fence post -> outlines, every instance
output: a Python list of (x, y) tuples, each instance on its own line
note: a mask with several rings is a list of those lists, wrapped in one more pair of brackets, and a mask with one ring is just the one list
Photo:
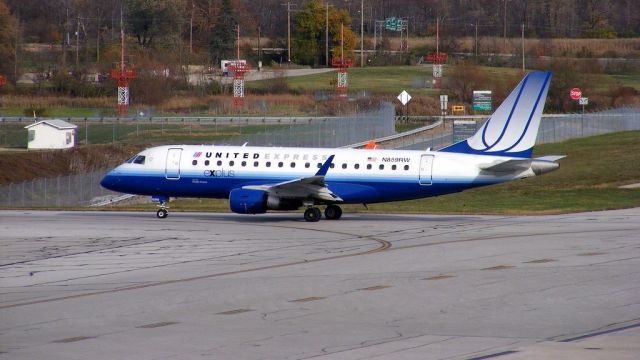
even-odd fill
[(56, 206), (59, 207), (61, 206), (60, 201), (61, 196), (60, 185), (60, 175), (58, 175), (57, 180), (57, 184), (56, 195), (57, 193), (56, 202)]

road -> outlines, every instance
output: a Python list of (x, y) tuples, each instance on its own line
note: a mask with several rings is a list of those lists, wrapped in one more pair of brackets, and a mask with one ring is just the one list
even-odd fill
[(259, 216), (204, 213), (172, 213), (165, 221), (156, 219), (153, 213), (0, 211), (0, 359), (124, 359), (184, 359), (201, 358), (224, 359), (438, 359), (467, 358), (503, 354), (502, 359), (569, 358), (636, 358), (640, 348), (640, 208), (616, 211), (553, 216), (458, 216), (346, 214), (341, 221), (303, 222), (299, 214), (270, 214)]

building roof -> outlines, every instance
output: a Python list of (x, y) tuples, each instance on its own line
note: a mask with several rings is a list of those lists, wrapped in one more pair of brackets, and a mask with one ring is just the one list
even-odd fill
[(34, 126), (41, 124), (47, 124), (60, 130), (67, 129), (73, 129), (77, 128), (77, 125), (58, 119), (49, 119), (45, 120), (39, 121), (38, 122), (25, 126), (26, 130)]

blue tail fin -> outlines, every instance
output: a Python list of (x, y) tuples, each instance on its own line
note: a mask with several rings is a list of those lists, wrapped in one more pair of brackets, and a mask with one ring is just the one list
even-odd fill
[(534, 71), (527, 74), (524, 78), (480, 129), (472, 137), (442, 149), (440, 151), (449, 152), (530, 158), (536, 139), (551, 77), (551, 72)]

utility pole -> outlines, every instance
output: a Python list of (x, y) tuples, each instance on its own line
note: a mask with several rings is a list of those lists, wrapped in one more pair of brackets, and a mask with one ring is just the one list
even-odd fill
[(100, 13), (98, 13), (97, 19), (96, 38), (96, 62), (99, 63), (100, 59)]
[(14, 57), (14, 72), (13, 85), (17, 84), (18, 78), (18, 63), (19, 57), (20, 39), (21, 23), (19, 9), (16, 15), (17, 23), (17, 25), (15, 42)]
[(361, 59), (361, 67), (364, 67), (364, 43), (363, 39), (364, 29), (363, 23), (364, 15), (364, 2), (365, 1), (361, 0), (361, 16), (360, 33), (361, 37), (360, 41)]
[(69, 14), (69, 10), (67, 7), (66, 12), (66, 16), (67, 14), (66, 20), (64, 26), (64, 31), (62, 47), (62, 65), (63, 73), (66, 72), (66, 49), (68, 38), (68, 32)]
[(190, 20), (190, 44), (189, 42), (190, 54), (194, 53), (193, 52), (193, 21), (195, 5), (194, 6), (193, 0), (192, 1), (192, 6)]
[(77, 19), (76, 38), (76, 58), (75, 60), (76, 64), (76, 68), (80, 67), (79, 66), (79, 41), (80, 31), (79, 33), (80, 27), (80, 17), (78, 14)]
[(504, 0), (504, 12), (503, 17), (504, 15), (503, 26), (503, 51), (507, 50), (506, 49), (506, 44), (507, 24), (507, 1), (509, 0)]
[(259, 69), (257, 70), (261, 70), (262, 65), (261, 56), (262, 49), (261, 48), (261, 27), (259, 24), (257, 28), (258, 34), (258, 59)]
[(288, 35), (287, 34), (288, 42), (288, 62), (290, 65), (291, 61), (291, 23), (290, 19), (291, 7), (291, 3), (287, 1), (287, 17), (288, 29), (287, 27)]
[(328, 37), (329, 33), (328, 29), (329, 25), (328, 17), (329, 9), (329, 5), (327, 1), (326, 5), (325, 22), (326, 22), (325, 31), (325, 53), (326, 65), (328, 68), (330, 63), (329, 60), (328, 50), (329, 48), (329, 39)]
[(478, 20), (476, 20), (475, 27), (475, 50), (476, 64), (478, 60)]
[(524, 29), (524, 23), (522, 23), (521, 26), (521, 34), (522, 52), (522, 69), (524, 72), (525, 68), (525, 48)]

